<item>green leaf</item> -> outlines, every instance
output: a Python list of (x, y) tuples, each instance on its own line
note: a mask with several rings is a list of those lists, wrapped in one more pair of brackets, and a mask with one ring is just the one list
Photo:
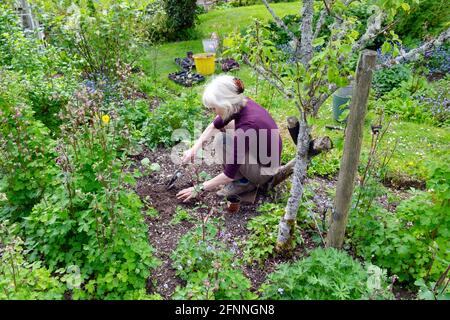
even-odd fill
[(410, 11), (410, 7), (408, 3), (402, 3), (401, 5), (404, 11), (408, 12)]
[(383, 42), (382, 49), (382, 53), (385, 54), (391, 51), (392, 49), (392, 47), (390, 43), (389, 42), (385, 42), (384, 44)]

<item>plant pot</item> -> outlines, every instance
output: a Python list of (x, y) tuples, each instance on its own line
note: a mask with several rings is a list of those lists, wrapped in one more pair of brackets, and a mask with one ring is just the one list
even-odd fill
[(341, 120), (341, 116), (344, 111), (349, 109), (349, 103), (351, 99), (352, 95), (353, 86), (349, 85), (338, 90), (333, 95), (333, 117), (336, 122), (345, 122), (346, 120), (347, 119)]
[(239, 211), (241, 199), (238, 195), (231, 195), (226, 198), (227, 202), (227, 209), (229, 213), (235, 213)]

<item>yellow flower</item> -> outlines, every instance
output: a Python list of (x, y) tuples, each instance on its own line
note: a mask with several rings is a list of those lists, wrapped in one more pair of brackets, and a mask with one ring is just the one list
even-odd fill
[(411, 161), (407, 164), (410, 166), (414, 166), (414, 162)]
[(103, 115), (102, 118), (102, 120), (104, 124), (108, 124), (110, 120), (110, 119), (109, 115)]

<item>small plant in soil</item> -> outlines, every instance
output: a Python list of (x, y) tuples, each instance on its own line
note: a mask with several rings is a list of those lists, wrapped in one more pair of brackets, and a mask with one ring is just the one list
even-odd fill
[(147, 158), (145, 158), (141, 160), (141, 164), (144, 170), (145, 174), (151, 175), (153, 172), (157, 172), (161, 170), (161, 168), (159, 164), (157, 163), (150, 163), (150, 160)]
[[(173, 297), (175, 299), (251, 299), (257, 296), (249, 291), (251, 285), (250, 281), (246, 278), (239, 267), (240, 263), (234, 253), (227, 248), (223, 239), (224, 235), (222, 223), (219, 218), (210, 218), (212, 211), (205, 215), (204, 213), (199, 216), (202, 217), (201, 224), (197, 226), (182, 237), (179, 242), (178, 246), (171, 256), (176, 274), (188, 283), (183, 288), (178, 286)], [(204, 207), (196, 210), (203, 211)]]
[(173, 218), (170, 222), (171, 225), (175, 225), (179, 224), (183, 221), (192, 222), (196, 221), (195, 220), (188, 211), (178, 206), (175, 211), (175, 214)]
[(155, 208), (151, 207), (149, 207), (145, 213), (146, 216), (152, 219), (158, 218), (159, 217), (159, 213)]

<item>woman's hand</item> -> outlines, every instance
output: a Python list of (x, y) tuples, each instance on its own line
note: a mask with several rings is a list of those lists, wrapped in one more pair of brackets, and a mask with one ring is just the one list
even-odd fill
[(182, 160), (183, 165), (184, 164), (190, 162), (192, 162), (195, 158), (197, 150), (193, 147), (184, 152)]
[(193, 186), (188, 188), (184, 189), (177, 193), (177, 199), (183, 200), (183, 202), (187, 202), (188, 201), (196, 196), (196, 193)]

